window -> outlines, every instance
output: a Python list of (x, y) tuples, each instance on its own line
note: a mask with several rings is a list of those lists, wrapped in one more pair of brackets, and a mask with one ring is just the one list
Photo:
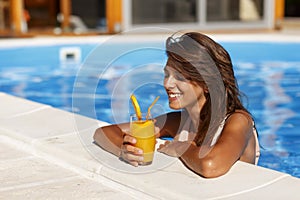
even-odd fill
[(139, 0), (132, 0), (132, 24), (148, 24), (175, 23), (192, 22), (196, 22), (197, 20), (196, 8), (197, 8), (196, 4), (197, 0)]

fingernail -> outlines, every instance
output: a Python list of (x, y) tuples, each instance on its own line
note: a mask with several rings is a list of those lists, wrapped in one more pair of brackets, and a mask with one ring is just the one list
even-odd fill
[(138, 159), (139, 161), (143, 161), (145, 159), (143, 157), (139, 157)]

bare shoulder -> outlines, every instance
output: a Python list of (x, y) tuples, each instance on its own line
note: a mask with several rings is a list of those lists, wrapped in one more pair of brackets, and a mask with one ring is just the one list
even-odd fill
[(253, 120), (251, 116), (248, 112), (242, 110), (238, 110), (233, 113), (229, 115), (226, 121), (227, 122), (230, 124), (233, 124), (245, 126), (252, 126), (253, 122)]
[(246, 162), (253, 163), (254, 156), (253, 151), (254, 153), (253, 144), (253, 124), (251, 115), (245, 111), (239, 110), (229, 115), (226, 121), (221, 135), (216, 145), (217, 149), (218, 149), (222, 152), (222, 156), (226, 155), (228, 160), (234, 162), (239, 159)]
[(255, 163), (256, 155), (256, 145), (255, 135), (253, 131), (253, 119), (250, 114), (244, 111), (242, 111), (238, 110), (238, 111), (232, 114), (228, 119), (228, 123), (230, 127), (228, 130), (227, 134), (231, 134), (229, 135), (235, 139), (233, 140), (238, 141), (238, 142), (231, 146), (235, 146), (241, 149), (240, 150), (241, 154), (239, 160), (250, 163), (254, 164)]
[(225, 123), (224, 128), (222, 132), (222, 138), (227, 140), (228, 139), (242, 142), (243, 143), (242, 141), (248, 141), (252, 134), (253, 123), (251, 115), (245, 111), (239, 110), (237, 110), (237, 111), (231, 114), (230, 115), (227, 119)]

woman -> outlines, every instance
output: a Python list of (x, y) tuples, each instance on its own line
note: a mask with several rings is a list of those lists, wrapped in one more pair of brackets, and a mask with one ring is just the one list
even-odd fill
[[(177, 38), (173, 36), (169, 37), (166, 42), (166, 51), (168, 58), (164, 71), (165, 75), (164, 80), (164, 86), (169, 98), (169, 107), (178, 111), (165, 114), (160, 116), (155, 119), (155, 124), (157, 131), (157, 137), (170, 137), (175, 138), (171, 141), (167, 141), (159, 146), (158, 151), (174, 157), (178, 157), (184, 164), (188, 168), (201, 176), (209, 178), (221, 176), (226, 173), (237, 160), (243, 161), (249, 163), (256, 164), (259, 156), (259, 146), (253, 120), (249, 112), (245, 109), (240, 100), (240, 96), (234, 75), (231, 59), (226, 50), (220, 45), (208, 37), (198, 32), (188, 32)], [(142, 150), (134, 146), (136, 140), (133, 136), (129, 135), (129, 123), (113, 125), (97, 129), (94, 136), (95, 142), (103, 148), (119, 157), (123, 160), (137, 167), (143, 159)]]

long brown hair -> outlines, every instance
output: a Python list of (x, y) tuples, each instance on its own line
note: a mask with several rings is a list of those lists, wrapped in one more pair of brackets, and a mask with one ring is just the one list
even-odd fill
[(208, 89), (208, 93), (206, 93), (206, 101), (200, 112), (200, 121), (197, 134), (194, 140), (197, 145), (200, 145), (207, 142), (211, 142), (220, 124), (226, 116), (234, 112), (238, 109), (248, 112), (241, 102), (241, 95), (235, 78), (231, 59), (229, 53), (219, 44), (207, 36), (198, 32), (188, 32), (179, 37), (175, 38), (172, 36), (167, 39), (166, 44), (166, 50), (168, 58), (168, 64), (176, 70), (183, 74), (184, 77), (205, 89)]

